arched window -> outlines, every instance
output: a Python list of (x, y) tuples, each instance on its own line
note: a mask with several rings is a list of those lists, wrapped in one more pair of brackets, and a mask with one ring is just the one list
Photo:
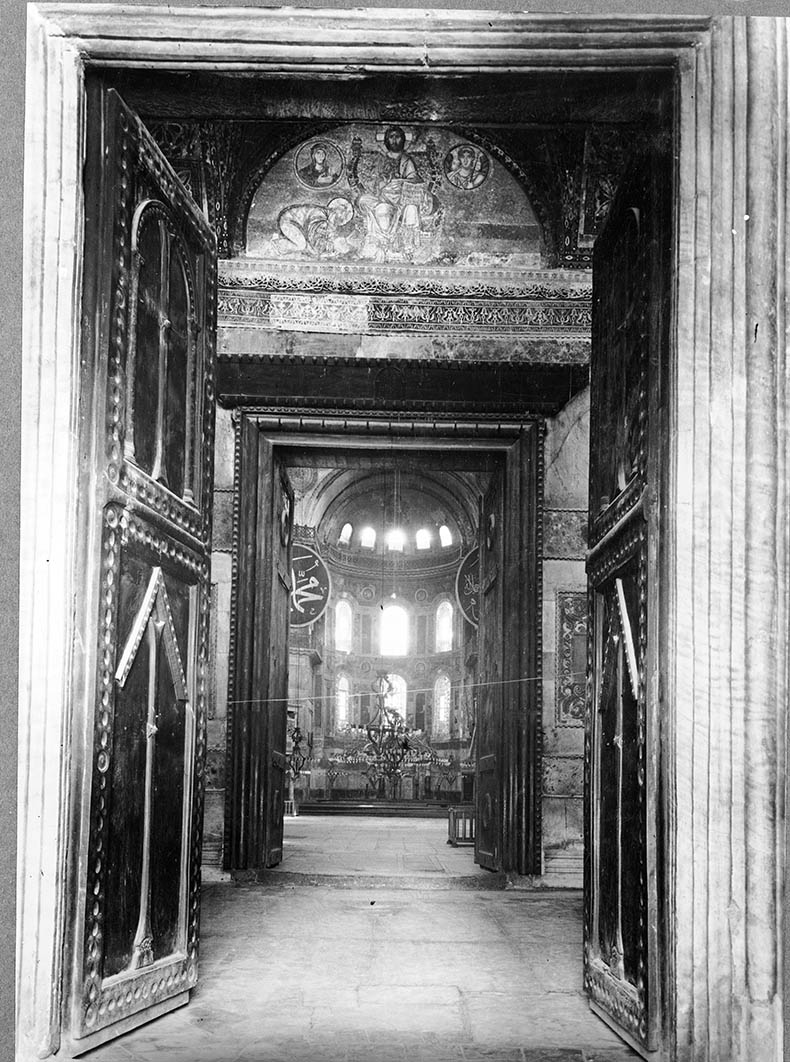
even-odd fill
[(399, 529), (391, 529), (386, 536), (386, 543), (388, 550), (401, 552), (404, 550), (405, 540), (405, 535), (403, 531)]
[(351, 523), (347, 522), (343, 525), (338, 541), (338, 546), (347, 546), (350, 542), (353, 529)]
[(453, 647), (453, 605), (446, 600), (440, 603), (436, 610), (435, 633), (435, 652), (449, 652)]
[(442, 547), (450, 547), (453, 543), (453, 537), (448, 525), (441, 525), (439, 531), (440, 543)]
[(431, 533), (426, 529), (421, 529), (416, 532), (416, 546), (417, 550), (422, 550), (429, 549), (431, 544)]
[(346, 599), (342, 599), (336, 603), (335, 612), (335, 649), (341, 652), (350, 653), (352, 645), (353, 614), (350, 603)]
[(405, 656), (408, 652), (409, 644), (409, 615), (403, 607), (398, 605), (389, 605), (384, 608), (381, 618), (380, 633), (380, 651), (382, 656)]
[(387, 675), (392, 687), (391, 691), (387, 696), (387, 707), (398, 712), (406, 720), (407, 708), (407, 686), (404, 678), (399, 675), (395, 674), (393, 675)]
[(364, 528), (363, 528), (360, 534), (360, 544), (362, 548), (371, 549), (375, 549), (376, 537), (376, 530), (369, 526)]
[(449, 677), (445, 674), (440, 674), (435, 681), (434, 690), (433, 721), (433, 732), (435, 737), (448, 737), (450, 729), (451, 684)]
[(339, 730), (346, 727), (349, 722), (350, 698), (350, 681), (348, 675), (341, 673), (337, 675), (336, 686), (335, 729)]

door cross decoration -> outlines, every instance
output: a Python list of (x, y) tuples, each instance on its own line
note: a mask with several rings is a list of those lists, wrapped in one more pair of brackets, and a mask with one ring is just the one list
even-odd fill
[(177, 642), (170, 605), (161, 568), (154, 567), (147, 591), (124, 648), (115, 676), (117, 685), (123, 689), (144, 639), (148, 650), (148, 683), (145, 730), (146, 741), (143, 822), (143, 842), (140, 881), (140, 911), (132, 947), (132, 956), (128, 969), (133, 970), (152, 965), (154, 961), (154, 944), (151, 920), (151, 849), (152, 809), (155, 798), (154, 785), (154, 763), (160, 706), (158, 702), (159, 662), (166, 661), (176, 700), (190, 723), (195, 719), (188, 699), (187, 684)]
[[(171, 213), (162, 203), (147, 199), (137, 207), (133, 221), (133, 258), (130, 327), (130, 361), (133, 367), (128, 384), (131, 418), (125, 437), (124, 457), (188, 502), (193, 501), (192, 482), (193, 454), (187, 442), (191, 434), (191, 400), (194, 381), (190, 379), (199, 327), (194, 311), (193, 281)], [(136, 357), (138, 345), (146, 348), (147, 357)]]

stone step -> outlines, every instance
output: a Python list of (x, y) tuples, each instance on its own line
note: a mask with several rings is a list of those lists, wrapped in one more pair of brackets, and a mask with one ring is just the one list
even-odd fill
[(305, 801), (298, 804), (297, 815), (343, 815), (423, 818), (446, 818), (451, 803), (427, 803), (411, 801), (407, 803), (389, 802), (384, 801), (371, 803), (351, 801)]
[(486, 872), (477, 874), (453, 875), (440, 871), (429, 874), (367, 874), (363, 873), (343, 874), (296, 872), (273, 868), (261, 871), (234, 874), (235, 881), (253, 881), (261, 885), (286, 887), (305, 886), (320, 886), (338, 889), (374, 889), (393, 888), (407, 890), (469, 890), (482, 891), (501, 890), (507, 887), (507, 876), (502, 872)]

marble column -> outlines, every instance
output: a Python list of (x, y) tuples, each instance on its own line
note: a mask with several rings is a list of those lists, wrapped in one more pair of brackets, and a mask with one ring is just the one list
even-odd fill
[(666, 904), (668, 1056), (679, 1061), (782, 1059), (782, 906), (784, 870), (784, 771), (788, 682), (788, 643), (787, 236), (788, 22), (777, 18), (717, 19), (709, 39), (682, 72), (680, 96), (681, 119), (677, 347), (670, 429), (666, 625), (668, 669), (663, 714), (668, 839)]

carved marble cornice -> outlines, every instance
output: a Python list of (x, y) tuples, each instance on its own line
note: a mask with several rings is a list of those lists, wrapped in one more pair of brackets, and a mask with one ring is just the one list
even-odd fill
[(591, 288), (589, 274), (575, 271), (521, 270), (513, 268), (471, 269), (448, 267), (379, 267), (372, 265), (331, 264), (305, 269), (304, 263), (272, 264), (224, 261), (220, 281), (218, 310), (220, 327), (350, 334), (435, 334), (473, 336), (511, 336), (570, 341), (588, 341), (591, 321)]
[(588, 270), (552, 270), (538, 268), (533, 255), (524, 255), (524, 263), (503, 265), (481, 263), (477, 266), (389, 264), (329, 262), (317, 263), (274, 261), (238, 258), (221, 260), (218, 264), (219, 284), (223, 288), (276, 292), (406, 295), (431, 295), (445, 297), (503, 297), (590, 302), (592, 296), (591, 275)]

